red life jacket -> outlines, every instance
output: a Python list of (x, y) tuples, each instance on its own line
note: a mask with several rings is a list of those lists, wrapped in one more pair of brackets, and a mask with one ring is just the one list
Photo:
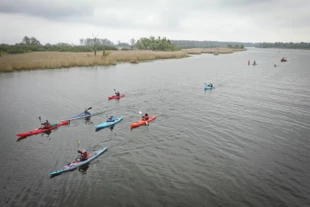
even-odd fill
[(85, 152), (83, 153), (82, 151), (81, 156), (84, 160), (85, 159), (87, 158), (87, 152)]
[(149, 118), (149, 116), (144, 116), (144, 120), (148, 120)]

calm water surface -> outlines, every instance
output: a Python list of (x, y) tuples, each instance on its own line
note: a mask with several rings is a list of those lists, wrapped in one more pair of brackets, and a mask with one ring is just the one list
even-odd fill
[[(107, 67), (60, 69), (0, 74), (0, 104), (2, 109), (0, 113), (1, 149), (0, 206), (172, 206), (278, 206), (299, 207), (310, 206), (310, 104), (310, 52), (298, 50), (250, 49), (245, 52), (216, 56), (205, 54), (177, 60), (161, 60), (134, 65), (124, 64)], [(91, 107), (93, 112), (103, 110), (104, 114), (92, 117), (88, 120), (75, 120), (68, 126), (61, 127), (50, 134), (38, 135), (17, 141), (16, 133), (32, 130), (40, 126), (39, 116), (53, 123), (79, 113), (86, 107)], [(80, 149), (84, 148), (91, 152), (108, 145), (108, 151), (82, 169), (69, 172), (53, 178), (49, 178), (49, 173), (62, 167), (77, 156), (77, 143), (80, 139)], [(136, 121), (140, 118), (139, 110), (157, 116), (157, 120), (149, 125), (130, 130), (129, 124)], [(104, 121), (109, 114), (125, 118), (112, 129), (107, 128), (96, 132), (94, 126)], [(122, 99), (108, 101), (107, 96), (112, 95), (116, 88), (127, 95)], [(212, 82), (217, 88), (211, 91), (203, 91), (203, 82)], [(256, 60), (257, 66), (247, 66), (247, 60)], [(279, 62), (282, 57), (288, 57), (288, 63)], [(273, 63), (277, 63), (278, 67), (274, 68)]]

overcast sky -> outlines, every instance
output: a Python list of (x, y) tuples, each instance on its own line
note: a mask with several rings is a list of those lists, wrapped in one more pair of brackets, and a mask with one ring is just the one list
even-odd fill
[(310, 0), (168, 0), (52, 0), (0, 0), (0, 43), (14, 44), (21, 41), (24, 36), (35, 37), (42, 43), (55, 43), (62, 42), (79, 44), (79, 39), (91, 37), (98, 34), (98, 38), (106, 38), (114, 42), (129, 42), (131, 38), (137, 39), (141, 37), (160, 36), (175, 40), (210, 40), (214, 41), (269, 42), (281, 41), (286, 42), (310, 42)]

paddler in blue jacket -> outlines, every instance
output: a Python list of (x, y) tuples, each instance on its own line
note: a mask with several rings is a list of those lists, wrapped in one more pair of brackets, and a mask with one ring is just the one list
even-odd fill
[(91, 115), (90, 112), (87, 111), (90, 109), (86, 108), (85, 107), (85, 112), (84, 110), (85, 115)]
[(114, 116), (113, 115), (109, 115), (111, 116), (107, 119), (107, 122), (114, 122), (115, 120)]

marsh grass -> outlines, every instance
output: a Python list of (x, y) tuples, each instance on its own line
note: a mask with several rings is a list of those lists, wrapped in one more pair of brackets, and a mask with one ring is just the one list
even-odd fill
[(220, 54), (232, 53), (237, 50), (225, 49), (216, 49), (218, 50), (210, 49), (190, 49), (188, 50), (184, 50), (171, 52), (159, 51), (142, 51), (138, 50), (130, 51), (111, 51), (109, 55), (105, 56), (102, 55), (102, 51), (97, 53), (97, 57), (92, 53), (62, 52), (36, 52), (21, 54), (5, 54), (0, 57), (0, 72), (9, 72), (26, 70), (47, 69), (64, 68), (75, 67), (96, 66), (100, 66), (115, 65), (119, 62), (126, 62), (137, 63), (145, 61), (160, 59), (171, 59), (182, 58), (186, 57), (190, 54), (212, 53), (216, 51)]

